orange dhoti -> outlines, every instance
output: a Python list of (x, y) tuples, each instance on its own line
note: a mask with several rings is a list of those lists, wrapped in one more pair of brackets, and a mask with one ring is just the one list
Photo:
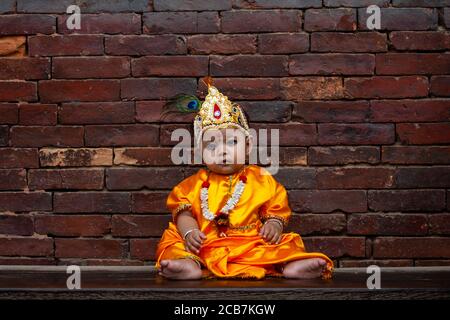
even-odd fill
[[(197, 174), (186, 179), (173, 189), (168, 198), (167, 204), (176, 222), (176, 215), (183, 210), (189, 209), (199, 225), (199, 229), (207, 236), (197, 255), (186, 250), (184, 242), (174, 222), (169, 222), (169, 226), (164, 232), (157, 246), (156, 253), (156, 268), (160, 267), (160, 260), (187, 258), (195, 259), (202, 265), (203, 278), (248, 278), (261, 279), (267, 276), (282, 277), (280, 267), (290, 261), (313, 258), (323, 258), (327, 263), (323, 276), (327, 278), (331, 277), (333, 266), (332, 260), (322, 253), (306, 252), (303, 242), (299, 234), (293, 232), (283, 233), (280, 242), (272, 245), (259, 235), (264, 220), (270, 218), (278, 218), (286, 225), (291, 212), (287, 202), (286, 190), (269, 175), (260, 175), (259, 167), (251, 165), (247, 169), (247, 184), (239, 202), (229, 216), (230, 224), (226, 237), (219, 237), (217, 228), (213, 222), (206, 219), (202, 216), (197, 191), (201, 188), (201, 184), (206, 178), (204, 169), (199, 170)], [(226, 180), (219, 175), (210, 175), (209, 180), (211, 184), (210, 188), (213, 194), (219, 195), (229, 187)], [(223, 197), (210, 198), (210, 207), (216, 210), (223, 205)]]

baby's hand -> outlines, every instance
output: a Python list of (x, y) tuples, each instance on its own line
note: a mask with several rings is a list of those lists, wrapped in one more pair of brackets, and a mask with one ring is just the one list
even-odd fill
[(202, 244), (206, 237), (204, 233), (197, 229), (188, 234), (185, 240), (186, 248), (189, 251), (193, 253), (198, 254)]
[(272, 244), (274, 243), (278, 244), (281, 239), (282, 232), (282, 228), (280, 224), (277, 222), (269, 219), (263, 226), (260, 231), (259, 235), (260, 235), (267, 241)]

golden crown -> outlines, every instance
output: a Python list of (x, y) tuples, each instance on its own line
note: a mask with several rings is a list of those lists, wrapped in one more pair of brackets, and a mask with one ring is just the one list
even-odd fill
[(217, 129), (226, 128), (234, 128), (241, 129), (247, 137), (249, 135), (249, 127), (245, 116), (240, 106), (230, 101), (227, 96), (221, 93), (217, 88), (213, 86), (211, 78), (207, 77), (205, 82), (208, 87), (208, 93), (199, 110), (194, 120), (194, 133), (197, 143), (199, 143), (204, 131), (211, 128)]

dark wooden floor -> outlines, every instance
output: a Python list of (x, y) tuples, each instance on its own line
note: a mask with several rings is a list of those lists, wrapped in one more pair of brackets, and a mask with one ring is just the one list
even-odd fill
[(67, 275), (66, 267), (26, 266), (0, 266), (0, 299), (192, 299), (255, 299), (259, 300), (318, 299), (450, 299), (450, 267), (404, 268), (381, 268), (381, 289), (368, 289), (366, 283), (368, 275), (365, 268), (357, 268), (337, 269), (332, 280), (291, 280), (276, 278), (267, 278), (263, 280), (241, 280), (237, 279), (223, 280), (212, 280), (178, 281), (165, 279), (157, 275), (151, 267), (81, 267), (81, 289), (68, 290), (66, 286)]

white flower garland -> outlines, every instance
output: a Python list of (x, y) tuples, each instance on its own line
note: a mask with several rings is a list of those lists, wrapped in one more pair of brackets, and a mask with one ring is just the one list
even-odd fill
[[(225, 213), (226, 214), (234, 208), (238, 202), (245, 188), (245, 181), (239, 180), (236, 185), (233, 193), (224, 206), (219, 212)], [(208, 192), (209, 186), (202, 186), (200, 193), (201, 205), (202, 213), (205, 218), (210, 221), (214, 220), (215, 214), (209, 210), (208, 197)]]

